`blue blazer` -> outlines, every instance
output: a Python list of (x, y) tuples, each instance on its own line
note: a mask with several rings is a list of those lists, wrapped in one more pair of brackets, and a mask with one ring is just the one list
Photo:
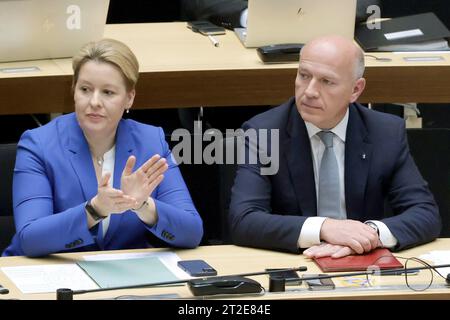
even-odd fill
[(10, 246), (3, 252), (3, 256), (17, 255), (38, 256), (59, 252), (126, 249), (153, 247), (155, 241), (163, 240), (163, 245), (193, 248), (199, 244), (203, 234), (202, 221), (192, 202), (187, 188), (165, 140), (163, 129), (129, 120), (121, 120), (117, 130), (113, 187), (119, 189), (122, 171), (129, 156), (134, 155), (137, 160), (135, 168), (139, 167), (154, 154), (158, 154), (167, 159), (169, 167), (162, 182), (151, 195), (155, 201), (158, 217), (158, 223), (151, 227), (142, 222), (133, 211), (127, 211), (122, 214), (113, 214), (105, 237), (103, 237), (101, 223), (89, 231), (85, 209), (85, 202), (97, 194), (98, 185), (92, 159), (87, 142), (74, 113), (61, 116), (44, 126), (24, 132), (19, 142), (13, 181), (13, 199), (16, 233)]
[[(439, 235), (441, 227), (440, 215), (433, 197), (426, 183), (421, 176), (410, 154), (403, 120), (394, 116), (370, 110), (358, 104), (351, 104), (346, 136), (345, 155), (345, 194), (347, 218), (362, 221), (371, 219), (383, 221), (398, 240), (397, 250), (431, 241)], [(239, 166), (232, 192), (229, 217), (231, 236), (236, 244), (294, 252), (298, 252), (297, 243), (302, 225), (309, 216), (317, 216), (315, 182), (310, 141), (305, 124), (298, 112), (294, 98), (284, 104), (254, 117), (243, 125), (243, 129), (279, 129), (280, 142), (279, 169), (277, 174), (270, 176), (260, 176), (260, 166), (248, 164)], [(384, 215), (385, 203), (389, 204), (393, 213), (390, 217)]]

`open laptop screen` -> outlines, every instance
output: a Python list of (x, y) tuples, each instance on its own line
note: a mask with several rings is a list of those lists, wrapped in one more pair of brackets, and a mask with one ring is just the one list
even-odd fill
[(78, 51), (82, 45), (90, 41), (102, 39), (110, 0), (0, 0), (0, 62), (70, 57)]
[(314, 38), (326, 35), (340, 35), (352, 40), (354, 36), (354, 30), (357, 0), (248, 0), (248, 13), (247, 28), (245, 31), (241, 29), (235, 30), (239, 38), (245, 38), (244, 43), (245, 47), (256, 47), (275, 44), (292, 43), (305, 43)]

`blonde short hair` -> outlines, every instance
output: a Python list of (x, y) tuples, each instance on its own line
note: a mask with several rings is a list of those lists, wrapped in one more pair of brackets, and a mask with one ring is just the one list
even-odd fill
[(72, 58), (72, 65), (74, 73), (72, 85), (73, 89), (78, 81), (79, 72), (82, 66), (89, 61), (93, 61), (112, 64), (119, 69), (123, 76), (128, 91), (134, 89), (139, 76), (139, 64), (137, 58), (127, 45), (121, 42), (113, 39), (105, 39), (107, 38), (94, 42), (90, 42), (83, 46), (77, 54)]

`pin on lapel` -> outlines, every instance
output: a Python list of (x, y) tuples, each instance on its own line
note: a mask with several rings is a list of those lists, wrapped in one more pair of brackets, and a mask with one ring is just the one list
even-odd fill
[(362, 154), (361, 155), (361, 159), (364, 160), (366, 159), (366, 154), (364, 153)]

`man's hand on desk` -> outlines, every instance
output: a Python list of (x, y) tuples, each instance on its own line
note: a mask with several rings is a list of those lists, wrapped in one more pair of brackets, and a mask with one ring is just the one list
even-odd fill
[[(326, 218), (322, 225), (320, 233), (320, 239), (325, 242), (332, 245), (338, 245), (349, 248), (353, 252), (359, 254), (370, 251), (382, 245), (379, 239), (377, 232), (369, 226), (359, 221), (351, 220), (339, 220), (328, 218)], [(351, 254), (348, 250), (345, 250), (339, 254), (347, 255)]]
[(329, 256), (333, 258), (340, 258), (357, 253), (349, 247), (340, 245), (335, 245), (327, 243), (321, 243), (323, 244), (313, 246), (305, 250), (303, 253), (306, 257), (311, 258), (317, 258)]

